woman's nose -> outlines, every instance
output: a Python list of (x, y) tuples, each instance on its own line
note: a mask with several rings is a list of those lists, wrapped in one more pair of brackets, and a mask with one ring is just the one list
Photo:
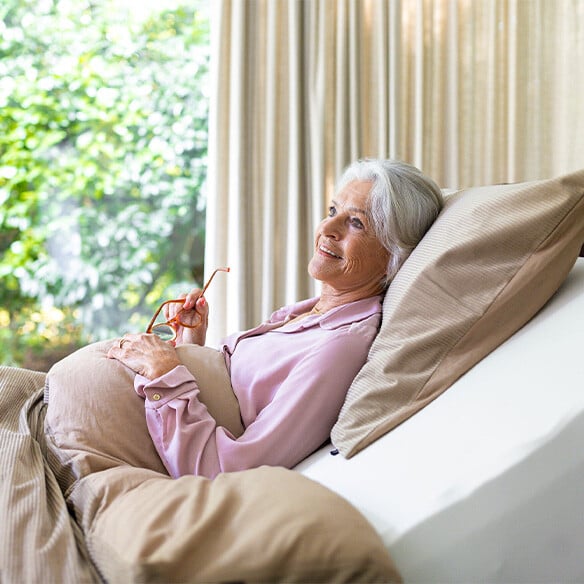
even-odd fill
[(343, 229), (343, 221), (337, 216), (325, 218), (322, 224), (322, 231), (325, 236), (330, 237), (334, 239), (338, 239), (342, 237)]

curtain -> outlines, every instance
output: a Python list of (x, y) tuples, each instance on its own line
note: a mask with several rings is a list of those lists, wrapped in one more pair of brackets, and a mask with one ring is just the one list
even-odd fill
[(312, 254), (314, 229), (324, 214), (340, 172), (350, 162), (361, 157), (398, 158), (415, 164), (445, 188), (546, 178), (584, 167), (584, 124), (583, 120), (584, 70), (584, 0), (213, 0), (211, 7), (211, 66), (212, 72), (205, 265), (208, 272), (221, 265), (229, 265), (233, 272), (217, 279), (207, 293), (212, 311), (208, 339), (212, 344), (227, 333), (253, 326), (281, 305), (318, 293), (318, 285), (310, 280), (305, 267)]

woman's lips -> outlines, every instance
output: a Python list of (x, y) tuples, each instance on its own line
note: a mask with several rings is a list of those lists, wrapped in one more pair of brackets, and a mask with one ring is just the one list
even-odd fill
[(318, 246), (318, 250), (323, 254), (328, 257), (330, 257), (336, 259), (342, 259), (342, 257), (329, 248), (321, 244)]

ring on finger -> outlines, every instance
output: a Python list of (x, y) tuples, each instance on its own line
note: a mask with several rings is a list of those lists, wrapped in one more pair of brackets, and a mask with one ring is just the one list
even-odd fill
[(119, 341), (119, 348), (122, 349), (123, 347), (124, 342), (126, 342), (129, 340), (126, 338), (122, 337)]

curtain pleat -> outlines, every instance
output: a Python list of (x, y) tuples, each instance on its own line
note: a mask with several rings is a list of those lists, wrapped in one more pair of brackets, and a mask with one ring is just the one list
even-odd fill
[(545, 178), (584, 167), (584, 126), (582, 108), (584, 57), (584, 0), (213, 0), (211, 27), (212, 74), (207, 212), (206, 271), (228, 264), (233, 273), (217, 279), (207, 293), (212, 312), (208, 341), (215, 342), (224, 334), (257, 324), (276, 307), (319, 292), (319, 286), (307, 276), (306, 265), (312, 253), (314, 229), (324, 214), (340, 172), (352, 160), (365, 156), (399, 158), (417, 165), (447, 188)]

